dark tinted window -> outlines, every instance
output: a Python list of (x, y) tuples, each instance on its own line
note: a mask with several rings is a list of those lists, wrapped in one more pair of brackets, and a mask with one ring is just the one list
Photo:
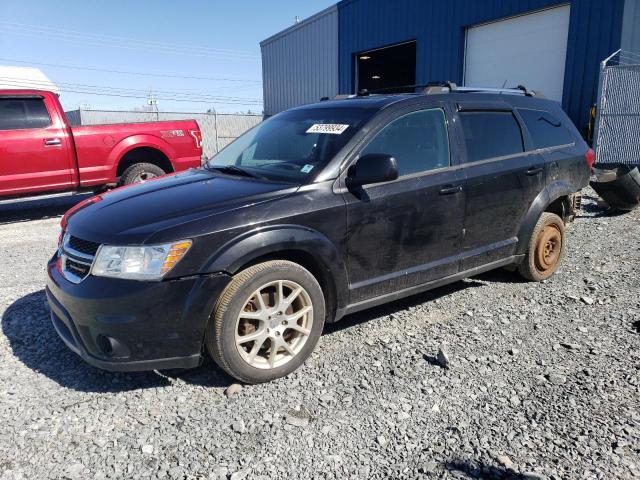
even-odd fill
[(473, 162), (523, 152), (523, 142), (520, 128), (512, 112), (499, 112), (477, 111), (475, 112), (460, 112), (459, 116), (461, 123), (467, 151), (467, 162)]
[(556, 117), (547, 112), (535, 110), (519, 109), (519, 112), (522, 117), (527, 128), (531, 135), (535, 148), (544, 148), (554, 146), (569, 144), (575, 142), (575, 137)]
[(35, 98), (0, 98), (0, 130), (12, 130), (21, 129), (42, 128), (52, 124), (44, 103), (43, 99)]
[(388, 154), (395, 157), (398, 165), (398, 172), (400, 176), (443, 167), (449, 166), (449, 145), (444, 112), (440, 109), (413, 112), (403, 116), (391, 122), (378, 133), (363, 150), (361, 155), (372, 153)]

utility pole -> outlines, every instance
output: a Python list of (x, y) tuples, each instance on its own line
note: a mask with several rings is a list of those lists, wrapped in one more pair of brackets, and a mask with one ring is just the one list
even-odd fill
[(153, 92), (153, 90), (151, 86), (149, 89), (147, 104), (150, 106), (151, 112), (156, 113), (157, 119), (159, 122), (159, 117), (158, 102), (157, 98)]

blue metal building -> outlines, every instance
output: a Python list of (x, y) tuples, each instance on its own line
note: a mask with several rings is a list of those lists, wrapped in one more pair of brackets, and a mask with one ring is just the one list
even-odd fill
[[(517, 81), (532, 88), (539, 82), (555, 91), (548, 97), (557, 99), (579, 127), (584, 128), (588, 121), (590, 108), (596, 101), (600, 62), (626, 42), (631, 49), (636, 46), (640, 32), (640, 0), (446, 0), (342, 0), (337, 5), (337, 15), (331, 19), (337, 26), (328, 25), (320, 32), (312, 18), (304, 21), (316, 26), (315, 41), (331, 46), (316, 62), (314, 69), (290, 69), (298, 57), (308, 60), (309, 54), (286, 39), (292, 35), (274, 36), (262, 43), (265, 113), (273, 114), (292, 106), (318, 100), (318, 94), (330, 96), (340, 93), (353, 93), (364, 86), (371, 90), (372, 79), (382, 81), (395, 75), (396, 85), (408, 79), (420, 84), (441, 80), (487, 86), (503, 78), (509, 87)], [(319, 84), (313, 70), (338, 73), (338, 80)], [(270, 92), (277, 76), (279, 99), (274, 101)], [(268, 60), (279, 57), (272, 50), (287, 50), (280, 62)], [(336, 30), (338, 49), (331, 47)], [(373, 69), (367, 61), (378, 60), (378, 66)], [(283, 92), (295, 101), (282, 101)], [(530, 38), (522, 31), (531, 28)], [(525, 42), (519, 51), (517, 41)], [(398, 73), (407, 64), (408, 71)], [(491, 75), (502, 69), (501, 76)], [(381, 75), (375, 68), (382, 69), (385, 74)]]

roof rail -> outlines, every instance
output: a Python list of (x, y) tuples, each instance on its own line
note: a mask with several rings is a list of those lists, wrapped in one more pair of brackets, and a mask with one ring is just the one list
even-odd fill
[(455, 82), (449, 81), (442, 81), (440, 82), (431, 82), (427, 84), (422, 91), (422, 94), (427, 95), (442, 93), (445, 93), (459, 90)]
[(423, 90), (422, 94), (426, 95), (451, 92), (455, 91), (460, 92), (476, 92), (499, 93), (515, 94), (529, 96), (541, 96), (540, 94), (533, 91), (522, 85), (519, 85), (514, 88), (498, 88), (484, 87), (462, 86), (457, 86), (453, 81), (429, 82)]
[(461, 92), (472, 93), (499, 93), (529, 96), (539, 96), (535, 92), (530, 90), (523, 86), (519, 86), (515, 88), (503, 88), (481, 87), (472, 87), (467, 86), (463, 87), (458, 87), (457, 91)]
[[(373, 90), (361, 89), (355, 94), (340, 94), (335, 96), (334, 99), (343, 99), (367, 96), (374, 94), (384, 94), (385, 91), (403, 89), (415, 89), (422, 88), (421, 95), (430, 95), (454, 92), (467, 93), (491, 93), (508, 94), (528, 96), (532, 97), (545, 98), (540, 92), (533, 91), (522, 85), (512, 88), (477, 87), (473, 86), (458, 86), (455, 82), (449, 81), (438, 81), (425, 84), (408, 85), (382, 88)], [(326, 100), (325, 96), (320, 100)]]

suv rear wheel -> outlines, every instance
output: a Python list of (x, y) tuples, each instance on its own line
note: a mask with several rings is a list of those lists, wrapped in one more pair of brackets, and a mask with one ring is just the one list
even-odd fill
[(518, 268), (519, 273), (528, 280), (539, 281), (545, 280), (553, 275), (559, 266), (565, 251), (565, 226), (563, 221), (558, 215), (548, 212), (544, 212), (540, 217), (534, 228), (530, 241), (527, 253), (524, 260)]
[(299, 367), (312, 352), (323, 330), (325, 314), (325, 303), (321, 287), (311, 273), (296, 263), (278, 260), (261, 263), (248, 268), (236, 275), (224, 291), (210, 319), (205, 336), (207, 348), (216, 363), (230, 375), (244, 383), (260, 383), (287, 375)]

